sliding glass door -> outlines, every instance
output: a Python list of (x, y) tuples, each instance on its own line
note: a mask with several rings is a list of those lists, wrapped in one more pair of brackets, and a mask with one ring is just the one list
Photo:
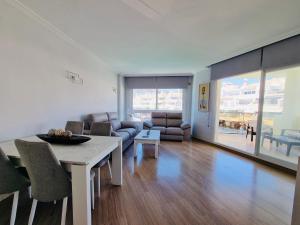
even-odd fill
[(260, 86), (261, 72), (259, 71), (222, 79), (218, 81), (218, 98), (219, 96), (217, 115), (217, 128), (215, 132), (215, 142), (253, 155), (255, 151), (256, 132), (259, 100)]
[[(218, 89), (217, 93), (218, 99), (217, 106), (215, 137), (215, 142), (222, 145), (250, 154), (256, 155), (260, 157), (267, 158), (280, 162), (287, 163), (296, 164), (300, 155), (300, 105), (299, 101), (300, 97), (300, 66), (297, 67), (287, 68), (274, 71), (269, 71), (262, 73), (260, 71), (231, 77), (218, 80)], [(261, 88), (261, 80), (264, 81)], [(261, 108), (261, 113), (258, 112)]]
[(265, 73), (265, 80), (263, 106), (261, 133), (259, 149), (259, 154), (264, 155), (291, 163), (296, 164), (300, 155), (300, 101), (299, 103), (300, 95), (300, 66)]

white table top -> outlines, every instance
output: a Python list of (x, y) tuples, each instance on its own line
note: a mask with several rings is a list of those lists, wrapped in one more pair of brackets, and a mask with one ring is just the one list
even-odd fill
[(150, 130), (149, 136), (147, 136), (147, 134), (148, 130), (142, 130), (135, 138), (135, 140), (148, 140), (159, 141), (160, 139), (160, 131), (158, 130)]
[[(92, 139), (85, 143), (77, 145), (57, 145), (51, 144), (51, 146), (55, 155), (59, 161), (70, 164), (78, 164), (87, 165), (93, 163), (99, 159), (103, 158), (119, 146), (119, 143), (123, 140), (119, 137), (92, 136), (88, 136)], [(13, 157), (20, 158), (19, 154), (13, 140), (10, 141), (0, 142), (0, 147), (6, 155)], [(43, 141), (35, 136), (30, 136), (32, 137), (21, 138), (22, 140), (29, 141)]]

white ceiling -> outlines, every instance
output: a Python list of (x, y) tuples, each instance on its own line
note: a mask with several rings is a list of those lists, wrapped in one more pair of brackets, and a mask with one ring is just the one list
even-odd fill
[(18, 0), (84, 47), (91, 51), (108, 64), (117, 72), (124, 73), (169, 73), (192, 72), (198, 71), (211, 64), (296, 34), (300, 34), (300, 0), (62, 0)]

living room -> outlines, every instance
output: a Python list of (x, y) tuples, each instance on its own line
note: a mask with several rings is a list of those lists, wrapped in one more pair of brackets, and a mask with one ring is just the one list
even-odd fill
[(0, 66), (1, 70), (0, 97), (1, 108), (0, 151), (0, 224), (72, 224), (76, 225), (107, 224), (115, 225), (166, 224), (279, 224), (300, 224), (300, 177), (297, 173), (300, 153), (300, 113), (298, 101), (300, 78), (300, 3), (296, 1), (207, 1), (150, 0), (70, 1), (5, 0), (0, 2)]

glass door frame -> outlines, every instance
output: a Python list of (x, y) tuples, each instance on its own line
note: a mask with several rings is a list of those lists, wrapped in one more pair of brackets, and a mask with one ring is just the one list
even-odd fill
[(258, 112), (257, 121), (256, 128), (257, 126), (256, 133), (255, 148), (254, 155), (258, 157), (259, 156), (260, 144), (261, 139), (262, 121), (263, 113), (264, 99), (265, 89), (266, 73), (264, 69), (261, 69), (260, 82), (259, 102), (258, 107)]

